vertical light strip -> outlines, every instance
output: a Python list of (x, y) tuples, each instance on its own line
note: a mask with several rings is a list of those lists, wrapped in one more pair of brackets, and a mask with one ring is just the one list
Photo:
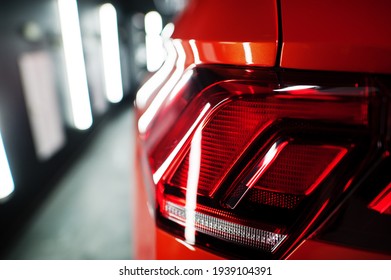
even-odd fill
[(73, 121), (76, 128), (82, 130), (87, 129), (91, 126), (93, 121), (89, 96), (86, 72), (81, 35), (80, 27), (77, 4), (76, 0), (58, 0), (58, 4), (61, 26), (61, 31), (62, 35), (68, 81)]
[(103, 57), (104, 71), (107, 99), (112, 103), (117, 103), (122, 100), (123, 96), (122, 78), (121, 73), (120, 55), (117, 16), (116, 10), (112, 4), (107, 3), (100, 7), (100, 19), (101, 37)]
[(14, 184), (12, 176), (4, 147), (2, 137), (0, 132), (0, 199), (3, 199), (9, 196), (14, 190)]
[(253, 64), (252, 50), (251, 49), (250, 43), (243, 43), (243, 47), (245, 56), (245, 60), (247, 64)]
[(194, 39), (190, 39), (192, 40), (189, 40), (189, 43), (193, 52), (194, 59), (194, 63), (196, 64), (200, 64), (201, 62), (199, 53), (198, 48)]
[(201, 163), (202, 129), (201, 125), (196, 131), (193, 138), (191, 142), (191, 146), (189, 158), (189, 166), (187, 182), (186, 195), (186, 203), (185, 207), (186, 211), (185, 232), (185, 239), (189, 244), (194, 245), (195, 243), (195, 234), (196, 230), (195, 225), (195, 212), (197, 204), (197, 191), (199, 183), (199, 176)]
[(146, 14), (144, 19), (145, 23), (146, 41), (147, 70), (151, 72), (155, 72), (160, 68), (164, 61), (165, 57), (165, 53), (162, 39), (161, 35), (163, 28), (162, 18), (160, 14), (155, 11), (151, 11)]

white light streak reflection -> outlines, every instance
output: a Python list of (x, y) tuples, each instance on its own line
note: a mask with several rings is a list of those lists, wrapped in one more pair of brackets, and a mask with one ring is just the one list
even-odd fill
[(158, 111), (161, 106), (166, 99), (177, 83), (181, 78), (184, 71), (185, 63), (186, 55), (185, 57), (185, 52), (180, 42), (174, 41), (175, 48), (177, 51), (178, 57), (175, 70), (169, 79), (164, 85), (153, 100), (148, 108), (140, 118), (138, 124), (139, 132), (143, 134), (147, 131), (149, 125)]
[(182, 148), (186, 141), (190, 136), (202, 120), (210, 108), (212, 104), (208, 103), (207, 103), (202, 110), (199, 115), (185, 135), (176, 146), (169, 156), (157, 170), (153, 175), (153, 180), (155, 184), (157, 184), (173, 160), (177, 155), (178, 153)]
[(243, 43), (243, 47), (245, 56), (245, 60), (247, 64), (253, 64), (253, 59), (252, 52), (251, 48), (250, 43)]
[(196, 230), (195, 225), (195, 213), (197, 202), (197, 192), (199, 180), (200, 167), (201, 163), (201, 150), (202, 130), (202, 126), (199, 126), (195, 132), (193, 138), (191, 142), (189, 158), (189, 165), (187, 181), (186, 192), (186, 203), (185, 207), (186, 211), (185, 232), (185, 238), (187, 243), (194, 245), (195, 243), (195, 234)]
[(3, 199), (7, 198), (14, 190), (14, 183), (13, 179), (9, 165), (5, 149), (3, 143), (2, 137), (0, 132), (0, 200)]
[(319, 88), (318, 86), (310, 85), (297, 85), (295, 86), (291, 86), (279, 89), (275, 89), (272, 91), (277, 92), (281, 92), (296, 91), (310, 89), (315, 89)]

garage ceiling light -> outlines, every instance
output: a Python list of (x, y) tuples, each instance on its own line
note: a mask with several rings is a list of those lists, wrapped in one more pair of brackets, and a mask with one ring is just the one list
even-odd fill
[(122, 78), (121, 73), (120, 55), (117, 15), (116, 10), (112, 4), (107, 3), (100, 7), (100, 19), (101, 37), (105, 79), (107, 100), (112, 103), (117, 103), (122, 100), (123, 96)]
[(3, 199), (9, 196), (14, 190), (14, 183), (5, 151), (1, 134), (0, 132), (0, 186), (0, 199)]
[(87, 129), (91, 126), (93, 121), (88, 89), (86, 72), (81, 35), (77, 5), (76, 0), (58, 0), (58, 4), (61, 26), (61, 31), (62, 35), (68, 81), (73, 121), (74, 126), (78, 129), (83, 130)]

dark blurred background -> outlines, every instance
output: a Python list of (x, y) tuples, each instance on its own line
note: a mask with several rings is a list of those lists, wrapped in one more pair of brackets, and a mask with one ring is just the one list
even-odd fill
[[(0, 13), (0, 238), (0, 258), (5, 259), (132, 259), (131, 208), (134, 146), (132, 105), (136, 92), (145, 79), (160, 67), (165, 55), (160, 36), (162, 30), (186, 4), (186, 0), (121, 0), (111, 1), (89, 0), (14, 0), (3, 3)], [(155, 40), (154, 48), (146, 50), (146, 35)]]

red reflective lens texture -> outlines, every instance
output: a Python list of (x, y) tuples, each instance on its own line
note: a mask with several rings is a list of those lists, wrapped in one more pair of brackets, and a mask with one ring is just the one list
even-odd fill
[(326, 146), (304, 145), (295, 145), (293, 144), (286, 147), (261, 179), (256, 183), (255, 188), (292, 194), (310, 194), (332, 169), (338, 162), (345, 153), (345, 149), (338, 147)]
[[(304, 237), (328, 208), (343, 194), (373, 143), (368, 141), (370, 133), (377, 128), (378, 89), (365, 78), (347, 75), (332, 76), (328, 73), (309, 76), (305, 81), (297, 80), (295, 74), (284, 73), (283, 83), (271, 71), (254, 68), (234, 68), (213, 65), (193, 67), (187, 83), (164, 101), (144, 135), (144, 139), (156, 189), (156, 203), (158, 225), (183, 240), (225, 254), (238, 257), (277, 258), (284, 256)], [(234, 244), (236, 251), (228, 250), (227, 244)], [(168, 113), (167, 122), (160, 124)]]
[(374, 200), (370, 203), (369, 208), (378, 212), (382, 214), (386, 214), (391, 215), (391, 184), (390, 182), (383, 190)]
[(309, 195), (324, 179), (328, 174), (342, 158), (346, 154), (347, 150), (343, 148), (334, 146), (298, 145), (293, 144), (288, 146), (282, 150), (278, 157), (265, 173), (255, 184), (249, 195), (248, 199), (252, 202), (274, 206), (285, 208), (294, 208), (303, 195)]
[[(246, 150), (256, 137), (275, 122), (286, 118), (295, 119), (327, 121), (339, 121), (343, 123), (366, 124), (366, 111), (362, 112), (365, 104), (356, 99), (346, 106), (345, 102), (338, 103), (333, 100), (319, 100), (311, 98), (318, 95), (311, 93), (309, 100), (303, 101), (299, 98), (280, 98), (284, 97), (294, 97), (290, 95), (277, 96), (271, 95), (258, 100), (252, 97), (230, 102), (218, 111), (208, 122), (202, 130), (201, 150), (202, 154), (200, 176), (198, 186), (198, 194), (209, 195), (214, 192), (224, 178), (231, 169), (233, 165)], [(290, 145), (284, 151), (276, 164), (272, 165), (273, 171), (269, 172), (265, 182), (269, 190), (277, 190), (288, 193), (303, 193), (311, 191), (317, 179), (321, 177), (323, 173), (330, 169), (329, 166), (342, 150), (337, 147), (327, 147)], [(189, 170), (189, 153), (188, 153), (169, 181), (172, 186), (186, 187)], [(277, 169), (283, 170), (291, 160), (290, 168), (295, 168), (291, 177), (285, 176), (270, 184), (270, 180), (280, 176)], [(248, 88), (242, 86), (243, 93), (247, 93)], [(292, 186), (290, 179), (296, 181)], [(305, 167), (313, 169), (305, 171)], [(289, 172), (287, 168), (284, 173)], [(306, 159), (304, 154), (308, 155)], [(235, 87), (239, 88), (240, 84)]]

